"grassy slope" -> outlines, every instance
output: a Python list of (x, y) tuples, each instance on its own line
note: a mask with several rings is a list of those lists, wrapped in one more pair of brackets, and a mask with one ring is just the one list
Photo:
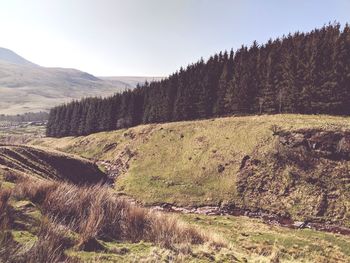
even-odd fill
[[(180, 204), (208, 204), (236, 198), (235, 182), (241, 159), (245, 155), (258, 151), (262, 153), (269, 152), (273, 138), (270, 126), (276, 124), (286, 129), (313, 128), (322, 128), (328, 130), (350, 129), (349, 118), (322, 116), (277, 115), (273, 116), (224, 118), (214, 120), (148, 125), (113, 132), (94, 134), (86, 137), (54, 139), (50, 138), (40, 139), (32, 143), (45, 146), (80, 155), (88, 158), (113, 161), (120, 160), (129, 166), (117, 181), (117, 189), (148, 203), (168, 201)], [(205, 248), (192, 247), (192, 253), (184, 258), (184, 262), (211, 262), (215, 260), (223, 262), (232, 262), (235, 257), (242, 262), (350, 262), (350, 237), (310, 230), (293, 230), (264, 224), (260, 220), (243, 217), (192, 215), (177, 215), (189, 223), (197, 225), (206, 232), (216, 234), (229, 242), (229, 247), (211, 256)], [(70, 255), (92, 263), (96, 261), (105, 262), (165, 261), (173, 257), (172, 251), (162, 249), (149, 243), (122, 243), (108, 242), (104, 244), (108, 249), (104, 252), (66, 251)], [(15, 231), (13, 234), (18, 241), (35, 240), (35, 228), (25, 232)], [(217, 171), (218, 165), (229, 163), (222, 174)], [(4, 182), (3, 186), (12, 187), (12, 182)], [(14, 203), (16, 207), (21, 207), (21, 203)]]
[[(117, 190), (132, 196), (147, 204), (162, 202), (175, 203), (179, 205), (200, 205), (217, 204), (235, 199), (237, 195), (235, 185), (236, 177), (242, 158), (246, 155), (258, 152), (262, 154), (271, 150), (273, 137), (271, 129), (271, 125), (277, 125), (286, 130), (294, 130), (302, 128), (319, 128), (327, 130), (342, 130), (350, 128), (350, 118), (325, 116), (285, 115), (266, 116), (230, 117), (210, 120), (144, 125), (129, 129), (94, 134), (84, 137), (68, 137), (59, 139), (47, 138), (36, 140), (32, 143), (50, 147), (54, 144), (56, 149), (89, 158), (123, 163), (121, 170), (125, 171), (118, 179)], [(222, 173), (218, 172), (220, 164), (226, 168)]]

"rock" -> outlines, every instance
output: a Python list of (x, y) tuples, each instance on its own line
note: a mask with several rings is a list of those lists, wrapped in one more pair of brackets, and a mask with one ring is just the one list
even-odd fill
[(342, 154), (344, 155), (344, 154), (349, 156), (350, 154), (350, 136), (344, 136), (338, 143), (337, 147), (337, 151)]
[(176, 184), (172, 181), (166, 181), (166, 183), (165, 183), (167, 187), (173, 186)]
[(199, 214), (212, 215), (219, 215), (220, 213), (219, 208), (217, 207), (205, 206), (203, 207), (199, 207), (194, 211)]
[(111, 252), (116, 253), (114, 254), (124, 255), (130, 252), (131, 251), (127, 248), (124, 247), (120, 248), (115, 248), (111, 249)]
[(81, 242), (78, 246), (80, 250), (89, 251), (87, 252), (96, 251), (100, 251), (104, 250), (103, 244), (102, 246), (95, 238), (89, 238), (88, 240), (82, 241)]
[(117, 146), (117, 143), (113, 143), (105, 145), (102, 151), (105, 152), (107, 152), (111, 150)]
[(302, 229), (308, 227), (308, 221), (295, 221), (293, 224), (294, 227), (300, 229)]
[(249, 155), (245, 155), (242, 160), (241, 162), (240, 169), (241, 170), (245, 167), (247, 162), (251, 157)]
[(225, 167), (221, 164), (219, 165), (218, 166), (218, 172), (221, 173), (225, 170)]

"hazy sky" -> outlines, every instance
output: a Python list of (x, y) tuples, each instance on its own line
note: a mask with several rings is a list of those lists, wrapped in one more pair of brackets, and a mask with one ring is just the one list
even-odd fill
[(262, 44), (271, 37), (274, 38), (298, 30), (307, 31), (336, 19), (343, 24), (350, 21), (350, 0), (241, 0), (70, 0), (0, 0), (0, 46), (9, 48), (35, 63), (45, 66), (71, 67), (80, 69), (99, 76), (120, 76), (124, 75), (163, 76), (172, 73), (180, 67), (196, 61), (201, 57), (207, 58), (216, 52), (227, 49), (236, 48), (243, 44), (249, 45), (255, 39)]

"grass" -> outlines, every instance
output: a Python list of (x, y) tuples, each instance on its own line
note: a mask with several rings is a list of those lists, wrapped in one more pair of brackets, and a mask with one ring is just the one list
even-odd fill
[[(70, 137), (58, 139), (48, 138), (37, 139), (31, 142), (37, 145), (49, 147), (53, 145), (59, 150), (95, 160), (103, 160), (117, 166), (120, 173), (116, 180), (116, 191), (97, 195), (95, 188), (84, 188), (63, 184), (49, 191), (44, 199), (37, 198), (35, 187), (31, 186), (25, 194), (11, 206), (23, 211), (29, 199), (41, 213), (35, 217), (62, 218), (56, 224), (71, 228), (69, 236), (73, 236), (74, 245), (66, 248), (64, 255), (71, 259), (79, 259), (85, 262), (160, 262), (164, 261), (191, 262), (350, 262), (350, 237), (306, 229), (295, 230), (272, 225), (266, 225), (260, 220), (243, 217), (173, 214), (157, 215), (152, 213), (151, 220), (144, 209), (135, 209), (133, 213), (126, 212), (127, 220), (121, 224), (107, 218), (113, 218), (115, 202), (105, 201), (117, 193), (129, 195), (146, 204), (153, 204), (167, 202), (182, 205), (214, 205), (233, 202), (237, 204), (241, 196), (236, 186), (242, 180), (237, 177), (242, 158), (246, 155), (261, 158), (263, 170), (256, 173), (252, 178), (248, 177), (248, 186), (255, 190), (255, 178), (262, 178), (261, 182), (269, 182), (261, 187), (268, 187), (268, 194), (249, 200), (254, 194), (245, 197), (246, 205), (258, 205), (280, 209), (287, 209), (293, 215), (311, 212), (317, 204), (320, 195), (317, 184), (306, 184), (308, 178), (320, 178), (326, 181), (324, 171), (331, 171), (328, 182), (332, 196), (340, 196), (334, 204), (330, 201), (334, 214), (325, 215), (326, 218), (337, 217), (345, 206), (343, 217), (344, 222), (348, 222), (346, 209), (350, 202), (345, 186), (337, 179), (336, 174), (348, 170), (348, 161), (333, 165), (322, 163), (307, 174), (289, 163), (276, 169), (274, 160), (268, 159), (274, 148), (273, 126), (290, 131), (305, 128), (315, 128), (330, 131), (350, 130), (350, 117), (287, 115), (265, 116), (230, 117), (211, 120), (145, 125), (123, 130), (94, 134), (84, 137)], [(291, 173), (300, 172), (302, 180), (293, 196), (272, 196), (271, 191), (280, 192), (293, 181)], [(182, 242), (186, 232), (191, 236), (192, 231), (182, 231), (187, 228), (199, 230), (215, 242), (195, 242), (196, 238)], [(40, 230), (29, 226), (27, 231), (40, 238)], [(70, 226), (71, 218), (83, 218), (85, 219)], [(91, 251), (84, 246), (92, 243), (97, 246)], [(225, 169), (218, 171), (221, 164)]]
[[(178, 218), (157, 213), (131, 205), (124, 200), (119, 198), (107, 188), (102, 186), (85, 187), (62, 183), (29, 178), (17, 183), (14, 189), (11, 190), (0, 188), (0, 205), (1, 211), (7, 211), (0, 218), (1, 233), (9, 233), (10, 237), (5, 240), (0, 237), (0, 246), (4, 247), (6, 251), (0, 251), (0, 258), (18, 262), (59, 262), (66, 260), (84, 259), (88, 257), (92, 260), (96, 255), (101, 259), (112, 260), (116, 258), (133, 259), (139, 254), (149, 253), (150, 248), (157, 248), (168, 253), (178, 255), (182, 244), (189, 246), (199, 246), (210, 241), (214, 246), (221, 245), (192, 226), (179, 222)], [(34, 212), (39, 209), (39, 213)]]
[(107, 188), (102, 186), (80, 187), (64, 183), (48, 182), (26, 181), (17, 185), (12, 194), (19, 199), (28, 199), (37, 204), (41, 207), (43, 213), (53, 218), (61, 220), (80, 233), (81, 238), (79, 246), (83, 247), (88, 246), (88, 242), (95, 238), (103, 238), (119, 240), (125, 240), (133, 242), (143, 240), (153, 242), (161, 246), (169, 248), (174, 244), (185, 242), (193, 244), (199, 244), (204, 242), (207, 238), (203, 235), (195, 230), (179, 223), (176, 219), (159, 214), (155, 214), (145, 209), (132, 206), (122, 199), (116, 198), (112, 192)]
[[(49, 138), (37, 139), (30, 143), (49, 147), (53, 145), (59, 150), (95, 160), (104, 160), (119, 164), (120, 175), (117, 183), (116, 190), (131, 196), (146, 204), (155, 204), (161, 202), (174, 203), (180, 205), (215, 205), (237, 199), (236, 184), (236, 177), (243, 157), (258, 152), (262, 154), (271, 150), (271, 143), (274, 137), (271, 128), (274, 124), (284, 130), (296, 130), (302, 128), (317, 128), (325, 130), (345, 130), (350, 128), (350, 117), (340, 117), (308, 115), (288, 115), (233, 117), (221, 118), (209, 120), (144, 125), (128, 129), (94, 134), (84, 137), (68, 137), (59, 139)], [(219, 166), (225, 167), (223, 171), (219, 172)]]
[(306, 229), (296, 230), (263, 224), (261, 220), (244, 217), (195, 215), (191, 214), (160, 214), (140, 208), (133, 207), (121, 200), (112, 191), (101, 186), (85, 187), (71, 185), (66, 183), (35, 181), (18, 181), (12, 190), (0, 189), (1, 211), (4, 211), (4, 204), (8, 207), (9, 215), (6, 231), (10, 231), (12, 242), (0, 243), (0, 257), (3, 259), (1, 248), (17, 248), (11, 252), (15, 262), (59, 262), (65, 260), (69, 262), (128, 262), (230, 262), (345, 262), (350, 261), (350, 237)]
[[(249, 262), (258, 262), (259, 257), (264, 262), (268, 262), (269, 258), (277, 251), (281, 262), (347, 262), (350, 257), (350, 237), (330, 233), (320, 232), (308, 229), (295, 230), (276, 226), (271, 226), (264, 224), (259, 219), (251, 219), (244, 217), (220, 216), (190, 215), (179, 215), (181, 219), (196, 225), (207, 231), (212, 231), (229, 241), (236, 250), (236, 256), (246, 257)], [(266, 257), (261, 257), (264, 253)]]

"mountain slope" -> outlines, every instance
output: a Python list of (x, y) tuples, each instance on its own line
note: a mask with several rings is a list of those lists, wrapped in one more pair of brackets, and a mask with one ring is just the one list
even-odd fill
[(8, 49), (0, 48), (0, 114), (19, 114), (29, 112), (48, 111), (51, 107), (77, 99), (90, 96), (101, 96), (103, 97), (112, 95), (125, 89), (131, 89), (135, 87), (137, 82), (144, 82), (146, 79), (136, 77), (131, 80), (123, 77), (120, 80), (118, 77), (108, 78), (99, 78), (87, 73), (75, 69), (63, 68), (49, 68), (39, 66), (25, 59)]
[(98, 77), (104, 80), (113, 82), (116, 81), (125, 83), (125, 85), (135, 87), (139, 84), (141, 85), (145, 83), (146, 82), (159, 81), (165, 78), (163, 77), (151, 77), (133, 76), (119, 76), (113, 77)]
[(154, 205), (167, 203), (176, 206), (213, 206), (239, 213), (250, 212), (266, 212), (281, 216), (290, 217), (294, 220), (315, 220), (326, 221), (349, 226), (350, 198), (349, 194), (350, 136), (346, 131), (350, 129), (350, 117), (313, 116), (299, 115), (275, 115), (271, 116), (230, 117), (209, 120), (143, 125), (134, 128), (93, 134), (85, 137), (68, 137), (60, 139), (46, 138), (40, 139), (32, 143), (49, 147), (53, 145), (60, 150), (100, 161), (107, 169), (112, 177), (116, 177), (116, 189), (146, 204)]
[(25, 59), (17, 54), (11, 50), (5, 48), (1, 48), (0, 46), (0, 61), (14, 64), (18, 65), (31, 66), (36, 66), (35, 64)]
[(59, 104), (87, 96), (108, 96), (118, 92), (126, 86), (121, 82), (112, 82), (104, 81), (89, 74), (75, 69), (53, 68), (48, 68), (36, 66), (14, 64), (0, 61), (0, 91), (1, 95), (0, 102), (0, 114), (17, 114), (26, 112), (47, 111), (52, 107)]

